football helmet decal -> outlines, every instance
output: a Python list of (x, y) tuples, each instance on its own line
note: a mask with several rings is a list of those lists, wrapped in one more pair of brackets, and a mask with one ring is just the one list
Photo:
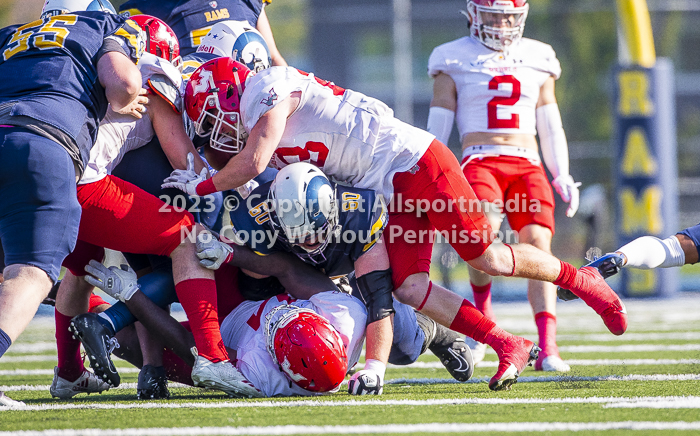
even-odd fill
[(344, 379), (347, 372), (348, 360), (344, 344), (340, 335), (327, 319), (313, 311), (289, 305), (275, 307), (266, 317), (265, 332), (268, 350), (273, 360), (290, 380), (300, 387), (313, 392), (328, 392), (338, 388)]
[(209, 32), (203, 39), (197, 51), (209, 53), (224, 57), (229, 57), (244, 64), (252, 71), (258, 72), (271, 66), (271, 60), (268, 47), (262, 35), (245, 21), (234, 21), (229, 20), (215, 23)]
[(101, 11), (115, 14), (117, 13), (109, 0), (46, 0), (42, 10), (41, 17), (44, 18), (45, 16), (56, 15), (72, 12), (85, 11)]
[(467, 0), (467, 9), (466, 14), (470, 22), (470, 35), (492, 50), (501, 51), (515, 43), (522, 37), (529, 7), (526, 0)]
[(327, 260), (323, 254), (330, 241), (340, 229), (336, 196), (336, 190), (322, 171), (313, 165), (305, 162), (297, 162), (282, 168), (277, 174), (271, 185), (269, 193), (269, 204), (270, 224), (279, 231), (278, 238), (290, 247), (293, 252), (303, 260), (316, 264)]
[(181, 64), (179, 44), (177, 37), (172, 29), (161, 19), (148, 15), (134, 15), (129, 18), (136, 22), (144, 31), (146, 35), (146, 44), (145, 51), (167, 60), (177, 67)]
[(196, 133), (201, 136), (211, 133), (210, 144), (213, 149), (230, 153), (239, 153), (243, 148), (248, 135), (245, 131), (240, 118), (240, 100), (245, 88), (246, 81), (253, 73), (243, 64), (227, 57), (221, 57), (202, 64), (191, 76), (185, 91), (185, 106), (188, 116), (194, 123)]

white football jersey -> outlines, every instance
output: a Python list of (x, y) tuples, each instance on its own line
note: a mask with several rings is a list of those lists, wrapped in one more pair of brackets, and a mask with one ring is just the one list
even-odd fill
[[(96, 141), (91, 150), (89, 160), (79, 184), (86, 184), (98, 181), (111, 174), (113, 170), (121, 161), (126, 153), (144, 146), (150, 142), (155, 135), (151, 119), (147, 111), (142, 118), (138, 119), (130, 115), (119, 114), (108, 108), (106, 115), (100, 124)], [(184, 95), (184, 91), (182, 77), (177, 69), (167, 61), (149, 53), (145, 53), (138, 64), (142, 75), (142, 83), (143, 87), (148, 87), (148, 80), (156, 76), (162, 79), (160, 82), (162, 87), (168, 82), (172, 90), (171, 94)], [(149, 98), (161, 98), (156, 95)]]
[(456, 121), (461, 138), (473, 132), (536, 134), (535, 110), (540, 94), (540, 88), (551, 75), (557, 80), (561, 73), (561, 67), (551, 46), (535, 40), (524, 38), (505, 52), (492, 51), (471, 37), (467, 36), (436, 47), (429, 58), (428, 73), (433, 77), (441, 72), (450, 76), (455, 82), (457, 93)]
[(296, 300), (285, 294), (274, 297), (264, 301), (245, 301), (230, 313), (221, 324), (221, 333), (225, 347), (237, 350), (237, 366), (244, 376), (268, 397), (300, 395), (309, 396), (319, 394), (301, 388), (290, 381), (274, 362), (267, 350), (267, 345), (264, 331), (266, 316), (275, 307), (286, 304), (312, 310), (327, 319), (339, 333), (345, 346), (348, 358), (348, 370), (356, 364), (361, 354), (364, 340), (367, 312), (363, 303), (351, 295), (337, 291), (329, 291), (313, 295), (310, 300)]
[(262, 116), (294, 92), (301, 91), (300, 105), (288, 119), (283, 136), (271, 161), (271, 166), (281, 168), (291, 163), (300, 161), (309, 162), (319, 167), (333, 180), (342, 184), (378, 191), (387, 199), (393, 194), (392, 180), (395, 173), (409, 171), (423, 155), (435, 137), (429, 133), (400, 121), (393, 116), (393, 111), (383, 103), (358, 92), (343, 89), (289, 67), (272, 67), (258, 73), (249, 79), (241, 99), (241, 117), (245, 128), (249, 133)]

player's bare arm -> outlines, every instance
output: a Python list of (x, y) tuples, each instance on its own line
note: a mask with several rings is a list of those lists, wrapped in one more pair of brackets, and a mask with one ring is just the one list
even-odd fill
[(106, 97), (114, 111), (124, 114), (131, 114), (137, 118), (141, 118), (141, 114), (145, 109), (143, 105), (148, 102), (147, 96), (141, 94), (142, 90), (141, 85), (141, 74), (137, 67), (128, 57), (121, 53), (117, 52), (108, 52), (99, 59), (97, 66), (98, 76), (101, 84), (105, 89)]
[(457, 105), (457, 92), (454, 80), (448, 75), (444, 73), (440, 73), (434, 78), (433, 89), (433, 97), (430, 104), (430, 107), (440, 107), (455, 112)]
[(288, 64), (282, 56), (277, 48), (265, 10), (263, 8), (258, 18), (256, 28), (264, 38), (269, 50), (273, 66), (287, 66)]
[[(393, 338), (392, 316), (389, 316), (369, 323), (367, 327), (367, 341), (366, 358), (376, 360), (386, 364), (388, 360)], [(368, 251), (358, 258), (355, 264), (355, 273), (358, 278), (358, 282), (361, 277), (373, 272), (382, 272), (390, 269), (390, 264), (383, 237), (383, 238)]]
[(229, 161), (224, 168), (213, 177), (213, 181), (217, 190), (223, 191), (237, 188), (262, 173), (268, 165), (273, 154), (283, 135), (287, 118), (293, 113), (297, 106), (300, 98), (300, 93), (292, 93), (290, 97), (281, 102), (261, 117), (252, 129), (248, 138), (246, 145), (240, 153)]
[(171, 165), (175, 169), (187, 169), (187, 154), (191, 152), (194, 157), (194, 170), (198, 175), (205, 166), (204, 162), (196, 151), (192, 142), (185, 131), (181, 115), (175, 112), (167, 101), (157, 96), (153, 96), (147, 104), (153, 126), (162, 148)]

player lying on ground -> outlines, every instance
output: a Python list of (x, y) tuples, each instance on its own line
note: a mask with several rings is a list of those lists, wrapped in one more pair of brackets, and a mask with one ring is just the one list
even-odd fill
[[(290, 252), (331, 278), (342, 278), (351, 275), (352, 293), (365, 302), (369, 313), (365, 368), (354, 375), (349, 386), (350, 394), (381, 393), (386, 363), (411, 364), (429, 347), (440, 359), (454, 378), (460, 381), (467, 381), (473, 373), (472, 359), (468, 349), (458, 334), (436, 324), (423, 314), (416, 314), (410, 307), (392, 300), (391, 274), (382, 268), (386, 260), (377, 256), (386, 252), (380, 239), (388, 221), (386, 206), (375, 197), (375, 192), (371, 190), (338, 186), (332, 184), (318, 168), (308, 163), (295, 163), (280, 170), (272, 181), (257, 187), (235, 210), (225, 211), (223, 236), (238, 243), (246, 245), (259, 255), (265, 256), (278, 251)], [(205, 266), (214, 269), (227, 260), (230, 249), (225, 243), (210, 241), (210, 247), (198, 243), (198, 255)], [(296, 206), (291, 208), (274, 208), (275, 204)], [(272, 296), (262, 294), (252, 299), (262, 299)], [(392, 332), (389, 316), (393, 316), (394, 328)]]
[[(439, 46), (432, 51), (428, 66), (428, 74), (435, 79), (427, 129), (446, 145), (456, 117), (462, 149), (462, 166), (464, 174), (479, 199), (486, 203), (484, 207), (492, 228), (499, 229), (506, 216), (520, 243), (528, 243), (551, 254), (551, 240), (554, 233), (554, 197), (542, 165), (535, 134), (539, 135), (544, 161), (553, 177), (552, 184), (564, 201), (570, 203), (566, 216), (573, 217), (578, 207), (578, 186), (569, 173), (568, 148), (555, 95), (555, 80), (561, 75), (561, 68), (554, 52), (549, 45), (522, 36), (529, 6), (525, 0), (467, 0), (467, 14), (470, 25), (470, 35)], [(541, 351), (535, 366), (535, 370), (556, 371), (569, 371), (570, 367), (560, 358), (556, 342), (556, 287), (549, 282), (529, 280), (528, 295), (539, 333)], [(495, 316), (491, 307), (491, 276), (470, 267), (470, 279), (476, 307), (495, 323)], [(484, 358), (485, 345), (470, 342), (476, 362)]]
[[(294, 161), (314, 161), (330, 178), (351, 186), (374, 190), (390, 201), (390, 223), (399, 231), (388, 244), (388, 255), (391, 260), (393, 289), (399, 300), (421, 310), (439, 323), (495, 347), (502, 363), (491, 386), (497, 389), (512, 383), (516, 376), (536, 356), (534, 344), (505, 335), (490, 321), (482, 322), (483, 315), (465, 299), (431, 284), (428, 275), (432, 242), (427, 237), (433, 229), (446, 232), (451, 244), (465, 261), (491, 275), (509, 275), (551, 282), (572, 288), (600, 315), (611, 332), (621, 334), (626, 330), (627, 316), (621, 301), (594, 268), (577, 269), (527, 244), (492, 244), (494, 236), (474, 194), (452, 153), (432, 135), (397, 120), (390, 109), (379, 101), (287, 67), (272, 67), (254, 75), (242, 64), (221, 58), (204, 64), (192, 76), (186, 91), (186, 109), (200, 134), (211, 132), (211, 142), (237, 147), (240, 151), (222, 170), (206, 181), (193, 172), (176, 171), (165, 182), (165, 187), (177, 187), (191, 195), (201, 195), (242, 186), (270, 165), (280, 168)], [(408, 240), (407, 235), (423, 235), (422, 240)]]
[[(167, 397), (166, 374), (171, 380), (192, 384), (189, 374), (194, 363), (191, 348), (194, 344), (192, 336), (163, 310), (155, 306), (165, 307), (177, 299), (171, 280), (158, 279), (155, 271), (140, 280), (142, 291), (138, 291), (135, 274), (131, 271), (126, 271), (113, 267), (109, 269), (93, 261), (88, 269), (94, 278), (88, 275), (86, 279), (121, 301), (100, 315), (82, 314), (74, 320), (78, 329), (83, 333), (83, 343), (90, 348), (100, 348), (99, 362), (103, 365), (112, 365), (105, 343), (111, 340), (115, 333), (139, 318), (148, 329), (163, 336), (166, 343), (174, 352), (161, 356), (161, 368), (154, 368), (151, 373), (160, 374), (157, 385), (149, 387), (140, 382), (139, 395), (144, 395), (149, 389), (158, 397)], [(292, 293), (313, 301), (315, 294), (336, 294), (337, 289), (331, 280), (288, 254), (276, 253), (262, 259), (244, 247), (234, 247), (235, 259), (233, 263), (251, 270), (274, 274)], [(231, 265), (225, 265), (216, 271), (219, 306), (219, 322), (223, 328), (228, 325), (224, 340), (225, 345), (234, 340), (242, 341), (240, 334), (245, 333), (241, 328), (229, 326), (247, 323), (258, 334), (262, 334), (260, 327), (264, 327), (258, 309), (243, 313), (249, 307), (233, 312), (244, 300), (241, 290), (241, 272)], [(361, 314), (361, 319), (356, 319), (354, 329), (360, 328), (360, 332), (347, 336), (360, 342), (361, 346), (366, 316), (363, 308), (351, 312)], [(325, 315), (335, 326), (334, 317), (340, 319), (347, 315), (348, 311), (327, 307)], [(279, 303), (295, 299), (286, 294), (271, 298)], [(257, 314), (257, 324), (251, 321), (251, 315)], [(353, 298), (355, 305), (361, 306), (360, 302)], [(263, 389), (267, 382), (263, 382), (258, 388)], [(210, 239), (210, 235), (205, 234), (204, 239)], [(146, 360), (144, 355), (144, 365), (149, 365)]]

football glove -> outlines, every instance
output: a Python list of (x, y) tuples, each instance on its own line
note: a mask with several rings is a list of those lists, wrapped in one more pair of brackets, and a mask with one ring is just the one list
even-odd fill
[(108, 268), (95, 260), (91, 260), (84, 270), (89, 274), (85, 276), (86, 282), (102, 290), (112, 297), (120, 301), (125, 302), (130, 299), (139, 288), (135, 271), (127, 265), (122, 264), (120, 269), (114, 266)]
[(364, 369), (359, 371), (352, 376), (348, 383), (348, 393), (352, 395), (381, 395), (383, 391), (383, 381), (381, 376), (374, 371)]
[(221, 242), (212, 234), (204, 232), (200, 232), (197, 236), (196, 248), (197, 256), (200, 260), (199, 263), (206, 268), (213, 270), (217, 270), (222, 264), (230, 262), (234, 256), (234, 251), (232, 247), (225, 243)]
[(566, 212), (567, 217), (573, 217), (578, 209), (579, 205), (579, 186), (581, 186), (581, 182), (575, 182), (571, 175), (560, 175), (551, 182), (553, 186), (564, 202), (569, 203), (569, 206)]
[(161, 186), (163, 189), (170, 188), (175, 188), (180, 190), (191, 196), (198, 196), (197, 191), (197, 186), (206, 180), (208, 172), (207, 168), (202, 168), (202, 169), (199, 175), (194, 170), (194, 157), (192, 153), (188, 153), (187, 158), (187, 169), (183, 170), (177, 169), (172, 172), (170, 176), (166, 178)]

